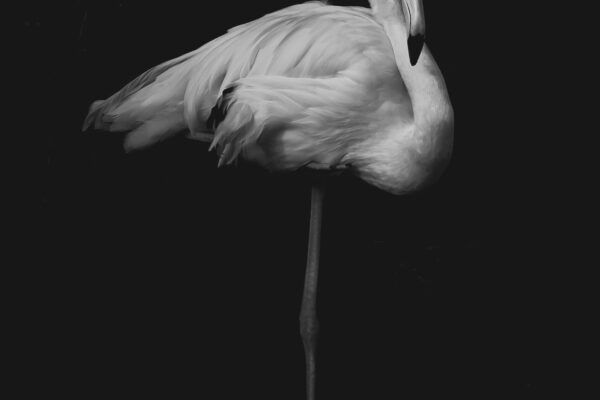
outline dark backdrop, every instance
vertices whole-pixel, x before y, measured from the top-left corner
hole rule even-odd
[[[41,261],[31,266],[30,282],[36,295],[25,298],[33,325],[24,335],[33,350],[29,365],[47,379],[36,382],[49,392],[75,398],[132,398],[151,396],[182,398],[178,392],[193,392],[191,397],[242,398],[302,399],[304,395],[304,361],[298,326],[308,223],[310,175],[273,176],[253,167],[216,169],[216,156],[203,144],[176,138],[141,154],[123,155],[119,135],[84,135],[79,130],[91,101],[107,97],[147,68],[196,48],[232,27],[295,2],[160,2],[124,1],[64,1],[61,6],[26,1],[22,16],[26,44],[22,71],[28,76],[23,91],[36,90],[36,117],[27,120],[26,127],[42,145],[40,224],[34,234],[41,239]],[[455,110],[455,153],[452,165],[436,187],[417,196],[402,198],[383,193],[344,175],[329,181],[325,210],[318,312],[321,323],[318,394],[320,398],[367,399],[436,398],[440,396],[528,398],[561,382],[550,378],[562,347],[555,326],[562,292],[547,285],[555,250],[548,240],[557,217],[549,219],[542,169],[543,150],[532,154],[540,136],[539,121],[527,117],[534,110],[536,40],[540,37],[524,12],[508,14],[499,2],[425,1],[428,43],[445,76]],[[339,4],[367,5],[367,1],[335,1]],[[524,82],[534,90],[521,91]]]

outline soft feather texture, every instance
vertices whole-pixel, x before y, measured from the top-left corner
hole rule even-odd
[[[180,132],[187,132],[191,137],[212,138],[211,149],[218,149],[220,165],[232,163],[240,156],[274,170],[292,170],[305,166],[317,168],[334,168],[349,164],[375,175],[384,169],[373,167],[373,157],[380,157],[379,150],[366,149],[369,143],[389,141],[390,127],[409,126],[413,116],[411,101],[398,68],[389,39],[370,9],[358,7],[340,7],[311,2],[283,9],[246,24],[230,29],[228,33],[187,54],[151,69],[106,100],[93,103],[83,128],[93,125],[96,129],[128,132],[124,145],[127,150],[141,149]],[[378,177],[364,176],[367,180],[387,190],[399,183],[382,183]],[[222,115],[218,124],[208,123],[215,106]],[[223,91],[230,88],[227,99],[221,99]]]
[[[365,115],[364,105],[372,103],[376,81],[391,85],[389,76],[397,75],[396,84],[402,86],[384,32],[371,16],[368,9],[325,6],[317,1],[285,8],[249,23],[230,29],[227,34],[208,43],[197,50],[151,69],[105,101],[94,103],[86,120],[85,128],[92,124],[97,129],[116,131],[131,131],[125,145],[131,149],[143,147],[187,128],[191,132],[207,132],[206,121],[223,90],[234,83],[238,86],[236,102],[253,101],[258,120],[245,142],[249,144],[260,136],[259,128],[265,128],[265,123],[296,122],[305,127],[313,125],[315,131],[304,134],[331,140],[332,132],[324,133],[323,129],[345,131],[343,126],[356,121],[347,115],[350,108],[356,108],[359,114]],[[387,66],[388,77],[377,78],[369,68],[374,63]],[[238,122],[240,117],[233,114],[221,126],[219,138],[223,139],[228,124]],[[301,82],[281,77],[308,78]],[[322,122],[309,120],[314,116],[319,117]],[[328,116],[334,116],[335,120],[326,121]]]

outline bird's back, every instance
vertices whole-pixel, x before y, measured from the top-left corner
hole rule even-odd
[[[263,77],[318,79],[345,78],[346,82],[330,88],[331,101],[346,101],[347,104],[330,104],[329,110],[320,104],[311,104],[312,98],[321,97],[317,85],[299,85],[276,99],[304,109],[313,108],[313,112],[337,114],[337,118],[331,118],[331,123],[350,126],[353,110],[365,114],[367,105],[380,106],[381,85],[384,81],[392,92],[386,94],[402,102],[404,89],[385,33],[367,8],[327,6],[319,2],[311,2],[285,8],[243,25],[230,29],[227,33],[194,51],[150,69],[108,99],[93,103],[84,127],[92,125],[97,129],[129,132],[125,146],[131,149],[142,148],[182,131],[213,133],[215,126],[206,125],[214,108],[225,89],[233,87],[242,80]],[[331,132],[322,135],[335,135]]]

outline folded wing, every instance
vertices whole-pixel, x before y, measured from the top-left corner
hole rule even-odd
[[[239,88],[226,120],[215,138],[214,146],[223,151],[225,143],[241,143],[237,137],[249,142],[261,135],[259,126],[268,126],[275,121],[284,122],[286,118],[297,114],[298,107],[317,109],[325,100],[334,101],[332,96],[309,95],[308,91],[297,90],[301,85],[267,78],[348,79],[368,85],[365,79],[377,80],[377,76],[359,71],[373,63],[390,65],[390,71],[394,70],[394,63],[387,39],[368,9],[360,8],[327,6],[318,1],[289,7],[232,29],[226,34],[187,54],[152,68],[107,99],[93,103],[84,125],[84,130],[91,126],[98,130],[128,132],[125,142],[126,149],[132,150],[146,147],[180,132],[193,134],[213,133],[215,126],[209,126],[207,122],[224,90],[235,85]],[[276,108],[273,104],[258,107],[250,102],[250,98],[268,102],[270,98],[278,98],[272,102],[282,101]],[[251,132],[240,133],[240,126],[254,118]],[[235,147],[227,151],[226,159],[230,160],[232,154],[239,154],[241,147]],[[225,134],[225,130],[237,126],[238,132]],[[260,116],[249,115],[258,112]],[[331,88],[342,87],[334,84]]]

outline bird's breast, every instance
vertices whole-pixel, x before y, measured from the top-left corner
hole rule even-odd
[[[447,167],[451,156],[453,144],[453,121],[440,121],[426,130],[413,124],[392,128],[386,132],[374,135],[373,139],[361,144],[354,149],[352,155],[354,159],[352,163],[356,168],[360,178],[388,192],[399,195],[413,192],[421,189],[436,181]]]

